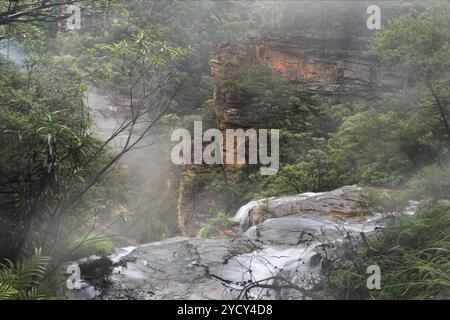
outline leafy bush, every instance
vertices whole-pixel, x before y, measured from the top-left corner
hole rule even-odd
[[[37,250],[34,256],[27,260],[26,261],[14,263],[6,259],[6,263],[0,264],[0,300],[20,300],[41,299],[45,297],[38,292],[39,281],[42,277],[51,258],[40,255],[42,254]]]
[[[299,161],[293,164],[283,166],[279,173],[272,177],[267,178],[265,184],[265,191],[262,196],[273,196],[297,193],[296,194],[310,191],[314,192],[334,189],[339,186],[335,164],[328,150],[324,146],[324,150],[316,149],[309,150]]]
[[[362,202],[370,208],[372,208],[376,211],[380,211],[384,213],[397,213],[401,212],[408,206],[409,202],[407,197],[405,193],[400,191],[390,190],[381,190],[369,187],[364,188],[362,195]]]
[[[223,212],[219,212],[217,216],[209,220],[208,224],[202,229],[201,233],[201,237],[204,238],[214,235],[232,226],[232,222],[227,214]]]
[[[383,164],[379,163],[375,163],[375,164],[367,166],[361,174],[361,183],[368,185],[398,185],[405,178],[402,174],[395,169],[389,168],[385,168]]]
[[[420,198],[427,197],[438,199],[444,199],[450,197],[450,166],[431,165],[424,168],[417,173],[411,180],[408,185],[408,193],[410,197],[416,199]]]
[[[332,295],[340,299],[365,299],[369,298],[384,299],[437,299],[448,298],[450,294],[450,203],[438,204],[430,204],[423,208],[415,216],[403,216],[392,221],[387,226],[383,235],[369,246],[360,248],[356,253],[351,256],[346,257],[346,262],[336,264],[329,269],[325,282],[325,286]],[[381,290],[368,290],[366,286],[367,277],[366,268],[371,265],[379,265],[381,272]]]
[[[71,247],[77,247],[71,254],[71,259],[75,260],[93,255],[102,255],[109,254],[113,252],[115,247],[114,243],[108,237],[104,236],[90,236],[86,238],[84,237],[80,237],[74,240]]]

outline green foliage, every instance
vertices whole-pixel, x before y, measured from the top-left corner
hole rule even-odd
[[[3,227],[10,229],[1,231],[2,246],[0,256],[7,257],[15,250],[14,246],[21,243],[21,232],[27,232],[32,226],[37,228],[41,226],[37,221],[43,222],[50,218],[47,214],[54,209],[54,204],[84,184],[87,177],[100,166],[100,161],[108,156],[106,152],[98,152],[98,162],[89,161],[101,143],[86,130],[90,123],[87,116],[88,109],[82,102],[83,90],[81,85],[68,81],[69,70],[52,70],[54,77],[67,80],[64,90],[59,90],[56,85],[51,89],[46,61],[36,66],[34,72],[26,78],[12,66],[0,71],[0,97],[1,101],[0,116],[0,146],[3,152],[0,164],[2,174],[0,178],[0,199],[2,215],[6,222]]]
[[[314,100],[311,94],[294,86],[285,78],[264,66],[259,66],[244,72],[239,72],[235,71],[235,67],[231,67],[225,72],[227,79],[223,85],[233,92],[241,97],[239,103],[243,112],[240,115],[247,125],[251,125],[257,128],[281,128],[287,131],[300,132],[308,132],[318,128],[313,125],[319,112],[310,102]]]
[[[166,44],[162,37],[163,33],[160,28],[155,28],[151,30],[138,29],[130,35],[129,39],[123,39],[110,45],[105,45],[103,48],[111,59],[109,61],[112,72],[112,80],[115,84],[115,88],[126,94],[131,88],[137,90],[138,85],[151,87],[158,80],[159,72],[169,71],[168,66],[187,52],[186,49],[172,47]],[[122,76],[127,73],[127,77]]]
[[[328,272],[325,283],[328,291],[335,297],[341,299],[445,299],[450,295],[450,265],[449,261],[450,247],[450,203],[431,204],[422,209],[415,216],[403,216],[392,221],[388,224],[382,236],[368,247],[362,247],[355,253],[345,257],[346,262],[335,264]],[[371,265],[379,265],[381,272],[381,290],[368,290],[366,286],[367,277],[366,268]]]
[[[223,212],[219,212],[216,217],[213,218],[209,220],[207,225],[203,228],[201,232],[201,236],[202,238],[206,238],[211,236],[216,235],[220,232],[232,226],[232,222],[227,214]]]
[[[26,261],[14,263],[8,260],[4,263],[0,264],[0,300],[22,300],[41,299],[46,298],[38,292],[39,281],[42,277],[50,260],[49,257],[42,256],[39,250],[37,250],[34,256],[27,260]]]
[[[344,166],[348,169],[347,174],[349,178],[369,184],[379,184],[377,185],[390,184],[395,185],[401,181],[405,171],[411,167],[409,160],[401,152],[401,145],[400,140],[397,134],[398,123],[399,119],[393,112],[383,113],[372,110],[359,113],[346,119],[338,131],[331,139],[331,143],[333,147],[336,161]]]
[[[127,219],[125,182],[116,179],[117,171],[112,166],[119,156],[91,132],[91,112],[86,97],[91,85],[107,87],[117,95],[131,93],[130,105],[134,107],[132,117],[153,119],[154,115],[148,111],[150,105],[157,106],[151,110],[156,114],[164,111],[165,102],[173,92],[173,88],[168,88],[167,83],[174,78],[174,62],[188,51],[172,47],[163,38],[163,31],[157,26],[141,28],[132,25],[125,34],[115,33],[121,26],[113,24],[112,31],[114,35],[94,32],[90,35],[80,32],[50,34],[45,26],[37,27],[42,31],[23,38],[21,42],[27,54],[23,71],[3,62],[0,71],[0,146],[5,154],[0,160],[0,202],[3,220],[0,229],[0,256],[15,259],[29,246],[37,244],[53,252],[56,248],[64,250],[63,239],[58,239],[66,232],[76,232],[72,226],[85,231],[98,215],[109,219],[117,213],[123,220]],[[90,16],[82,23],[98,23],[100,19]],[[107,181],[101,183],[100,179],[109,174]],[[104,8],[100,5],[95,10]],[[126,7],[119,6],[120,11]]]
[[[70,257],[71,260],[76,260],[94,255],[105,255],[114,252],[115,246],[111,239],[105,236],[87,235],[89,236],[82,236],[78,237],[71,242],[69,248],[76,248],[71,252]]]
[[[177,71],[177,83],[181,85],[176,99],[180,107],[171,109],[175,114],[188,115],[194,112],[208,100],[212,98],[212,91],[205,78],[209,78],[210,72],[209,61],[219,45],[224,42],[233,39],[240,39],[246,36],[248,29],[258,25],[257,17],[251,13],[252,3],[243,1],[150,1],[132,0],[123,5],[113,6],[104,19],[88,19],[80,31],[84,33],[83,38],[87,40],[106,43],[117,42],[124,38],[128,38],[137,30],[153,30],[158,27],[163,32],[166,45],[174,47],[190,48],[189,52],[176,62],[175,67]]]
[[[333,186],[331,175],[325,176],[334,172],[330,166],[332,161],[326,152],[319,149],[319,145],[324,145],[324,130],[320,126],[322,114],[315,105],[317,97],[291,84],[287,79],[265,67],[256,67],[246,71],[238,69],[235,63],[222,66],[223,71],[227,76],[227,80],[219,85],[228,87],[230,95],[236,94],[239,98],[240,110],[240,117],[247,125],[257,128],[281,128],[280,137],[280,160],[282,168],[280,173],[270,178],[261,177],[259,173],[259,166],[251,165],[245,165],[241,167],[208,167],[194,168],[195,174],[191,180],[189,187],[202,195],[199,206],[207,215],[221,211],[233,212],[242,204],[255,198],[305,191],[320,190]],[[215,105],[207,103],[204,109],[204,114],[213,113]],[[301,163],[295,163],[301,154],[305,156]],[[212,119],[211,123],[215,123],[215,113]],[[206,198],[210,200],[201,201]]]
[[[447,165],[442,166],[442,165],[435,164],[430,166],[425,167],[416,173],[410,181],[408,182],[407,191],[408,196],[412,199],[421,199],[425,198],[442,199],[448,199],[450,196],[450,167]]]
[[[83,20],[83,28],[75,32],[58,32],[56,24],[43,22],[23,23],[27,15],[12,24],[0,16],[0,33],[21,34],[20,43],[28,53],[22,70],[0,60],[0,212],[0,257],[16,258],[36,245],[52,247],[58,245],[63,252],[80,243],[84,237],[73,239],[73,234],[84,234],[92,224],[119,219],[127,223],[129,216],[144,229],[143,241],[155,240],[176,232],[175,195],[167,196],[172,202],[161,200],[160,191],[132,181],[147,190],[132,195],[133,213],[124,205],[128,200],[127,178],[117,170],[110,170],[105,180],[92,186],[62,220],[58,210],[76,195],[113,158],[112,151],[102,147],[102,142],[91,133],[90,109],[86,104],[86,94],[91,86],[102,87],[119,96],[130,96],[133,117],[177,92],[174,103],[169,108],[171,120],[201,111],[210,128],[216,125],[216,107],[212,99],[213,85],[208,62],[220,43],[245,38],[260,30],[263,37],[294,29],[315,28],[329,23],[327,15],[310,14],[313,4],[230,1],[101,1],[90,2]],[[223,211],[232,212],[242,204],[254,198],[332,189],[347,184],[400,187],[412,176],[407,193],[367,191],[365,201],[378,210],[389,212],[402,211],[408,198],[448,198],[450,193],[450,172],[447,165],[441,165],[450,145],[448,90],[448,71],[450,67],[450,48],[448,40],[449,11],[446,1],[431,1],[392,20],[386,28],[374,34],[370,50],[384,65],[405,78],[403,95],[384,95],[377,101],[366,102],[356,98],[329,100],[319,92],[312,94],[263,66],[244,72],[236,59],[221,67],[227,78],[221,85],[228,88],[227,94],[238,97],[242,120],[250,128],[281,128],[279,175],[261,178],[258,166],[227,167],[219,166],[193,166],[183,177],[187,191],[200,195],[196,205],[198,214],[212,217],[201,236],[211,236],[229,227],[231,222]],[[354,297],[365,298],[370,295],[364,287],[366,264],[381,259],[386,272],[387,287],[375,297],[442,297],[449,294],[442,289],[448,282],[448,233],[448,210],[441,206],[426,208],[416,217],[405,217],[391,224],[382,238],[356,255],[354,263],[340,268],[344,277],[331,276],[331,287],[337,295]],[[72,253],[73,258],[108,253],[114,248],[109,238],[88,237],[86,242]],[[0,281],[0,298],[34,296],[33,283],[22,289],[9,282]],[[154,179],[159,186],[177,178],[176,173],[159,173]],[[18,270],[24,266],[8,263],[1,270]],[[0,14],[9,9],[6,2],[0,4]],[[136,210],[145,215],[145,223],[135,214]],[[43,12],[57,14],[52,8]],[[33,1],[15,1],[27,5]],[[159,80],[168,86],[159,87]]]
[[[398,18],[392,20],[390,24],[380,32],[376,33],[371,43],[371,52],[375,54],[385,66],[402,71],[405,75],[408,86],[402,97],[394,95],[385,95],[379,100],[367,105],[356,103],[333,106],[326,112],[330,119],[340,119],[340,124],[334,120],[337,131],[331,134],[326,144],[319,147],[333,159],[333,172],[325,176],[336,185],[359,183],[364,185],[387,186],[398,186],[407,181],[411,173],[444,157],[448,149],[447,144],[449,131],[446,132],[448,108],[444,102],[448,94],[448,77],[446,71],[450,62],[447,31],[444,25],[448,25],[449,18],[444,1],[433,1],[419,11],[412,11]],[[288,167],[286,171],[298,171],[296,181],[308,182],[308,178],[302,178],[305,164],[312,162],[301,157],[296,164],[297,170]]]
[[[430,114],[428,117],[433,117],[440,120],[439,126],[446,138],[450,149],[450,123],[448,117],[449,112],[448,97],[449,93],[448,80],[448,70],[450,66],[450,44],[448,34],[448,27],[450,23],[450,14],[447,1],[436,0],[428,2],[420,11],[414,9],[399,17],[390,21],[388,27],[374,36],[371,43],[371,50],[379,59],[383,65],[399,70],[405,75],[405,90],[406,88],[406,79],[410,79],[408,84],[421,93],[420,97],[424,108],[429,110]]]
[[[329,190],[337,186],[336,171],[335,164],[331,154],[319,149],[312,149],[300,160],[294,164],[284,166],[276,176],[268,178],[265,182],[264,195],[271,196],[296,193],[296,194],[310,191],[313,192]]]
[[[406,193],[399,190],[385,189],[379,189],[368,187],[363,189],[362,198],[362,203],[372,210],[376,211],[390,214],[403,212],[403,210],[407,207],[409,203],[409,199]]]
[[[424,10],[412,10],[406,14],[391,20],[387,28],[375,35],[372,40],[371,47],[371,51],[377,55],[383,64],[390,67],[404,71],[415,76],[424,77],[443,77],[450,66],[450,49],[448,35],[448,28],[450,21],[450,17],[448,9],[448,2],[439,0],[429,2]]]

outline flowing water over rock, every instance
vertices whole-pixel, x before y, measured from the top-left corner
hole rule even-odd
[[[350,236],[358,237],[362,232],[368,237],[376,232],[381,226],[383,215],[371,213],[361,200],[361,190],[354,186],[347,186],[330,192],[305,194],[250,202],[239,210],[234,218],[244,230],[233,238],[217,238],[207,239],[178,237],[135,247],[122,248],[110,259],[117,264],[113,269],[107,285],[97,297],[101,299],[282,299],[323,298],[320,293],[310,292],[321,280],[322,261],[333,253],[334,248]]]

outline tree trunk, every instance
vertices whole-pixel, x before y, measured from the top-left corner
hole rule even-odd
[[[447,137],[448,148],[449,148],[448,152],[450,152],[450,127],[444,106],[429,80],[427,80],[426,83],[434,99],[439,112],[442,119],[442,121],[444,125]]]

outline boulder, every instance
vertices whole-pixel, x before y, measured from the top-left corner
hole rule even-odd
[[[250,217],[259,206],[263,206],[271,212],[270,219],[262,215],[259,223],[230,237],[223,236],[209,239],[178,237],[135,247],[119,250],[115,256],[110,257],[114,267],[107,277],[106,286],[101,288],[95,287],[95,280],[85,279],[92,286],[80,291],[80,299],[86,299],[86,290],[97,293],[95,299],[225,299],[248,298],[283,299],[324,298],[316,293],[310,293],[321,280],[324,257],[333,253],[336,247],[352,234],[357,237],[362,233],[371,233],[380,226],[381,215],[367,213],[360,200],[360,188],[351,186],[319,194],[306,194],[272,199],[268,202],[255,201],[243,206],[236,216],[237,219],[244,219],[246,215]],[[96,273],[97,264],[86,274]],[[285,286],[287,280],[291,285]]]
[[[371,209],[367,205],[362,198],[362,189],[356,186],[346,186],[329,192],[319,193],[305,193],[297,195],[254,201],[242,207],[235,216],[235,220],[239,222],[244,229],[254,225],[259,224],[270,218],[277,218],[296,215],[306,215],[312,217],[319,216],[332,216],[338,218],[362,218],[366,215],[371,213]]]

